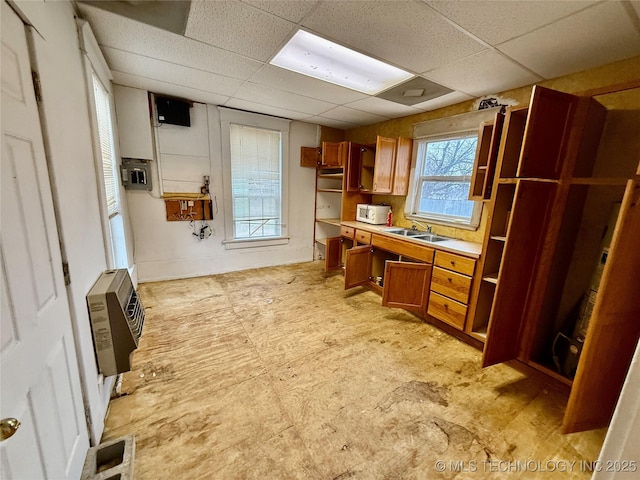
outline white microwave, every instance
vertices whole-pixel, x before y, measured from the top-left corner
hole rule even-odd
[[[357,221],[373,224],[386,224],[387,220],[387,217],[391,207],[382,205],[357,204],[356,217]]]

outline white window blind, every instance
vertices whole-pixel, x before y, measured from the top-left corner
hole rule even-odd
[[[92,75],[93,82],[97,121],[103,172],[105,192],[108,216],[111,217],[120,212],[120,208],[118,190],[118,177],[116,169],[115,152],[113,140],[113,133],[112,120],[109,95],[95,75]]]
[[[233,211],[233,230],[235,239],[252,239],[278,237],[282,235],[282,131],[254,127],[232,123],[229,125],[230,141],[231,188]]]

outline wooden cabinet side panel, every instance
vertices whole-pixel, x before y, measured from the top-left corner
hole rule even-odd
[[[392,193],[393,178],[395,166],[395,162],[397,142],[395,138],[382,137],[378,136],[376,146],[375,164],[373,182],[373,193]]]
[[[348,250],[346,254],[345,271],[345,289],[348,289],[368,283],[371,275],[372,248],[367,245],[359,247],[355,247]]]
[[[517,176],[523,178],[544,178],[555,179],[559,178],[574,111],[579,99],[575,96],[541,87],[536,85],[533,91],[523,142]]]
[[[432,266],[427,264],[403,262],[387,261],[385,267],[384,284],[382,306],[401,308],[418,312],[426,312],[426,308],[429,294],[429,286],[431,275]]]
[[[603,427],[609,423],[615,407],[640,335],[640,257],[638,250],[640,235],[640,181],[629,181],[613,236],[608,258],[603,273],[598,294],[563,422],[563,432],[568,433]]]
[[[469,196],[469,200],[481,201],[484,197],[483,192],[483,188],[486,178],[491,139],[494,123],[493,121],[481,122],[479,129],[476,152],[470,185]]]
[[[349,142],[346,148],[347,165],[346,174],[346,191],[355,193],[360,191],[360,186],[361,182],[360,180],[362,164],[362,145]]]
[[[413,148],[413,140],[409,138],[399,137],[397,143],[397,147],[395,165],[395,171],[393,181],[393,188],[392,195],[407,195],[408,191],[410,175],[411,163]]]
[[[523,321],[526,315],[526,307],[530,291],[531,283],[544,242],[546,225],[553,201],[556,185],[551,183],[535,182],[520,180],[517,185],[512,215],[507,234],[507,240],[499,273],[494,303],[491,312],[485,346],[483,353],[483,367],[514,359],[519,355],[522,341]]]

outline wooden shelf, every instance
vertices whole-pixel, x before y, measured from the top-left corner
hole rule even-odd
[[[317,192],[339,193],[342,193],[342,189],[323,188],[319,188],[318,187]]]
[[[318,176],[318,178],[335,179],[341,179],[345,176],[344,175],[343,173],[320,173],[316,176]]]
[[[340,219],[338,218],[316,218],[316,222],[323,223],[331,225],[340,226]]]
[[[325,246],[326,247],[327,242],[326,238],[317,238],[316,237],[315,242]]]
[[[606,186],[624,186],[628,183],[628,178],[623,178],[591,177],[586,178],[571,178],[571,185],[583,185]]]
[[[562,383],[571,387],[573,383],[572,380],[549,368],[534,361],[528,361],[527,365]]]
[[[489,237],[493,240],[501,242],[506,242],[506,236],[498,236],[497,235]]]
[[[487,335],[487,331],[485,327],[484,329],[477,331],[472,331],[470,334],[472,337],[484,343],[486,340]]]
[[[498,274],[497,272],[492,274],[484,276],[483,276],[482,280],[490,283],[497,284],[498,280]]]
[[[501,178],[497,180],[499,184],[516,184],[518,180],[518,178]]]

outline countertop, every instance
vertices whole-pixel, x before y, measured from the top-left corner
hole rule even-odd
[[[362,222],[354,221],[340,221],[341,225],[378,234],[382,234],[391,238],[400,239],[413,243],[417,245],[428,246],[435,249],[466,256],[474,258],[479,258],[482,250],[482,244],[478,243],[455,239],[436,242],[427,242],[386,232],[385,230],[392,228],[385,225],[374,225]]]

